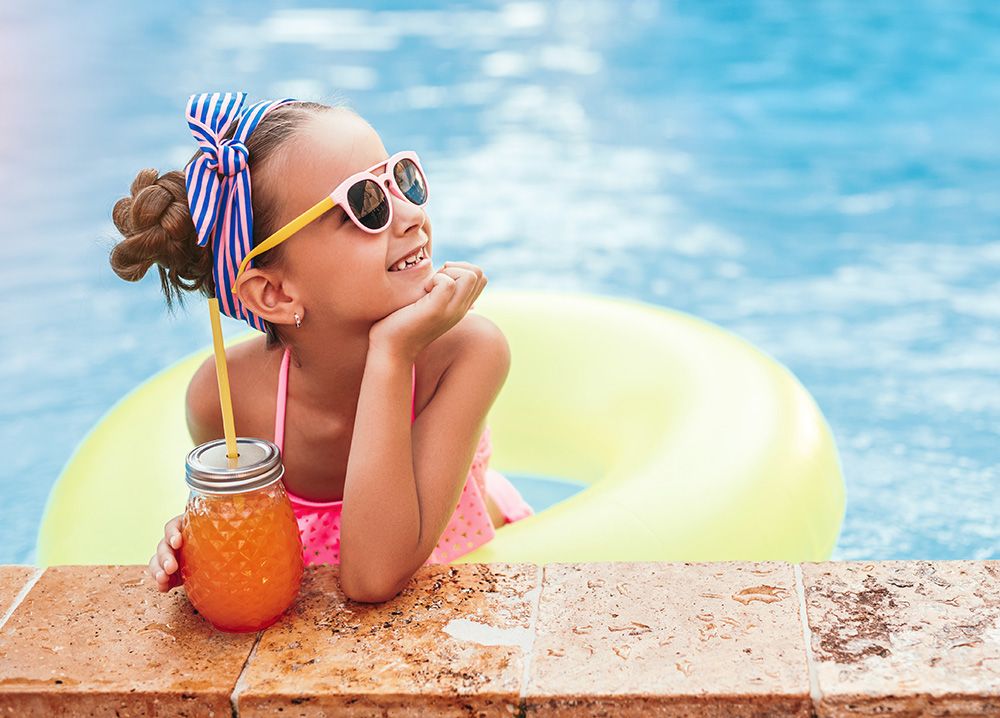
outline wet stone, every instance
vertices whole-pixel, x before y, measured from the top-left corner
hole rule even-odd
[[[789,563],[601,563],[545,566],[526,702],[531,716],[607,715],[620,716],[810,716],[809,682],[794,574]]]
[[[925,715],[1000,716],[1000,562],[844,562],[801,565],[815,673],[819,690],[818,713],[822,716],[854,716],[884,714],[909,716]]]
[[[25,716],[80,715],[138,716],[149,715],[230,716],[230,696],[258,634],[227,634],[217,631],[193,611],[181,588],[161,595],[143,567],[66,566],[47,568],[0,629],[0,715]]]
[[[537,594],[537,567],[533,565],[461,564],[422,567],[399,597],[382,604],[370,605],[348,601],[340,590],[337,566],[316,567],[307,569],[298,601],[285,620],[265,630],[237,691],[240,718],[273,714],[280,709],[298,716],[420,716],[498,716],[508,718],[518,712],[525,658],[531,646],[531,617]]]

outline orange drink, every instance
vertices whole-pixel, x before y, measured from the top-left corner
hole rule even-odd
[[[218,629],[231,632],[256,631],[276,621],[293,602],[300,586],[303,570],[300,538],[291,505],[280,481],[283,471],[277,446],[263,440],[240,438],[237,442],[239,457],[235,466],[229,466],[224,440],[213,441],[198,447],[189,454],[187,462],[187,481],[190,491],[182,532],[183,540],[179,558],[181,575],[188,598],[197,610]]]

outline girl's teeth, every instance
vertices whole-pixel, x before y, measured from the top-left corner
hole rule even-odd
[[[422,248],[412,255],[401,260],[391,268],[394,271],[401,271],[407,267],[415,265],[424,258],[424,250]]]

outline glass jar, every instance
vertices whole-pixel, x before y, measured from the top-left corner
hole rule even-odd
[[[283,474],[280,452],[272,442],[252,438],[237,438],[238,460],[231,467],[224,439],[205,443],[190,452],[186,461],[186,479],[190,492],[183,523],[183,543],[179,553],[179,567],[188,598],[197,610],[218,629],[231,632],[243,632],[260,630],[276,621],[294,601],[301,583],[303,564],[298,528],[291,504],[280,480]]]

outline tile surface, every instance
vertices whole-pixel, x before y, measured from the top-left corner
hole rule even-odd
[[[14,565],[1,565],[0,570],[0,624],[13,607],[18,596],[25,586],[38,575],[41,571],[35,567]]]
[[[423,568],[400,597],[376,607],[347,601],[340,591],[336,568],[310,569],[296,605],[280,622],[261,634],[224,634],[195,614],[181,589],[160,595],[142,567],[0,567],[0,673],[0,715],[230,716],[233,690],[239,694],[240,715],[434,716],[711,716],[1000,716],[1000,561],[986,562],[865,562],[802,564],[799,594],[795,567],[781,563],[660,563],[549,565],[466,564]],[[810,644],[806,650],[799,595],[804,597]]]
[[[780,563],[725,563],[703,564],[659,563],[598,563],[546,566],[526,702],[532,716],[584,714],[624,716],[809,716],[809,685],[803,634],[792,566]]]
[[[67,566],[48,568],[0,630],[0,714],[23,716],[79,715],[139,716],[148,715],[230,716],[230,696],[258,634],[226,634],[217,631],[195,613],[180,588],[161,595],[142,566],[106,567]]]
[[[822,697],[818,706],[820,716],[899,715],[1000,715],[1000,562],[846,562],[802,565],[802,569],[815,672]]]
[[[537,568],[533,565],[465,564],[423,567],[405,591],[388,603],[371,605],[347,601],[340,590],[336,566],[308,569],[297,605],[285,621],[265,631],[244,676],[238,699],[241,718],[283,711],[283,715],[392,716],[512,716],[518,709],[525,654],[530,645],[530,620],[537,591]]]

